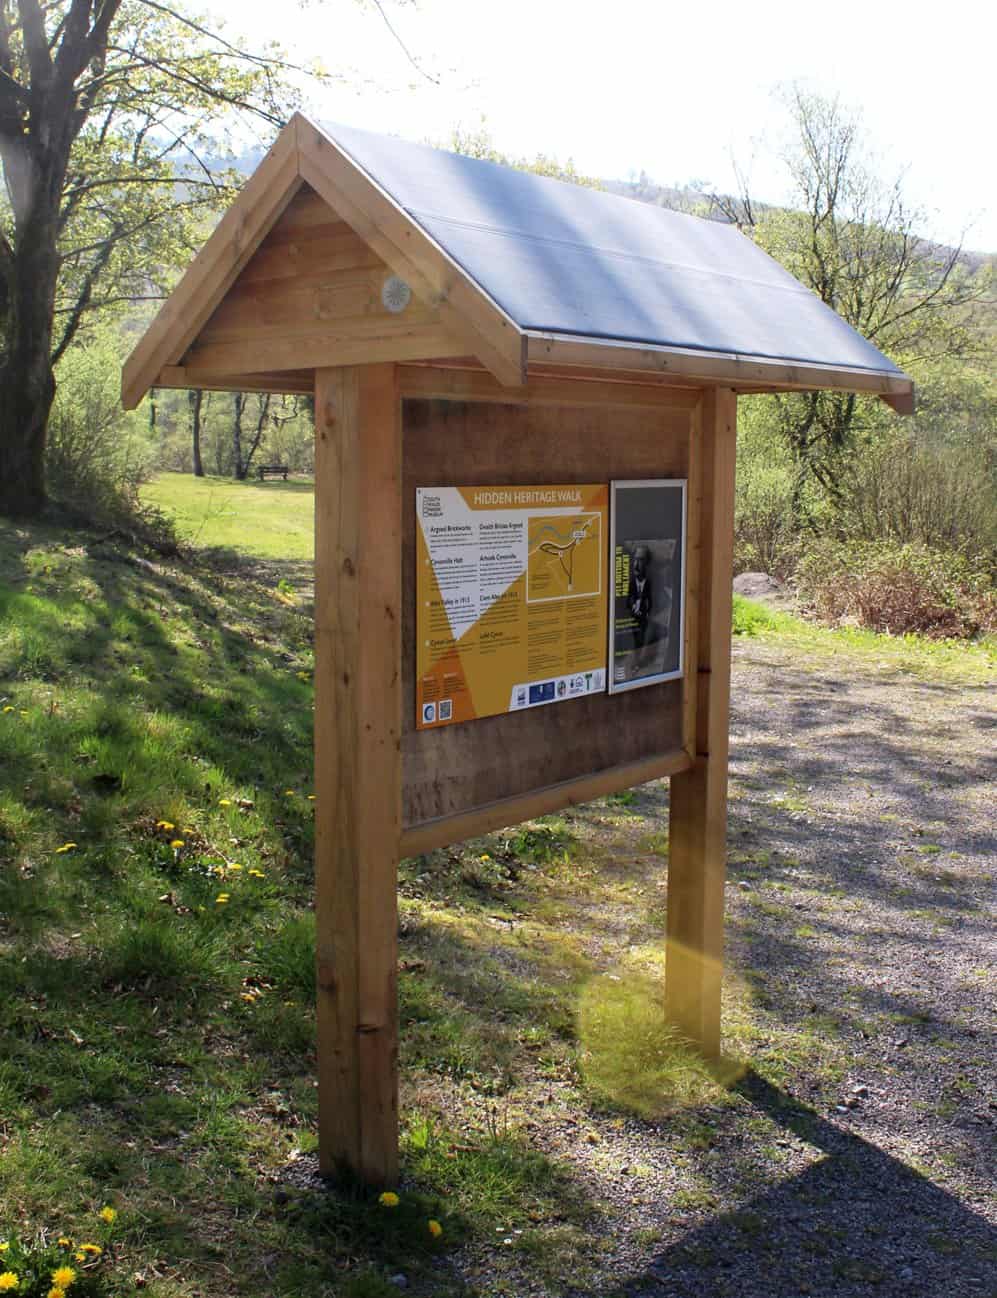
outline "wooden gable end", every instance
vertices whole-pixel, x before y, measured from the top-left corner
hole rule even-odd
[[[303,185],[192,343],[181,361],[184,386],[215,385],[220,376],[237,376],[381,362],[453,357],[466,354],[469,345],[442,326],[439,309],[424,304],[414,292],[403,310],[390,311],[381,295],[393,271],[311,187]]]

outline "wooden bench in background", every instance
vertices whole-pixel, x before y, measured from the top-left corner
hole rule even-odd
[[[283,480],[287,481],[289,470],[289,466],[281,465],[258,465],[257,470],[259,479],[262,483],[266,475],[278,475],[282,476]]]

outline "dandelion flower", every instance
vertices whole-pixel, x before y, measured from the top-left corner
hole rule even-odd
[[[58,1268],[51,1273],[51,1278],[53,1286],[64,1290],[69,1288],[76,1279],[76,1271],[72,1268],[67,1266],[63,1266]]]
[[[185,844],[185,841],[181,839],[173,839],[170,843],[170,847],[176,850],[183,848]]]
[[[0,1292],[3,1292],[15,1290],[19,1284],[19,1278],[16,1272],[10,1271],[5,1271],[0,1276]]]
[[[9,705],[3,706],[3,713],[6,714],[11,713],[15,710],[13,706]]]
[[[316,795],[312,794],[308,796],[308,800],[314,802],[316,799]]]
[[[117,1212],[112,1206],[105,1206],[100,1210],[99,1215],[102,1220],[108,1224],[113,1224],[117,1216]]]
[[[227,904],[230,899],[230,894],[226,893],[221,893],[215,898],[216,905],[222,905]]]
[[[72,1241],[65,1237],[60,1237],[57,1241],[57,1243],[60,1247],[67,1248],[67,1249],[72,1247]]]
[[[428,1228],[430,1235],[434,1238],[438,1238],[443,1234],[443,1229],[439,1221],[431,1218],[428,1222]]]
[[[238,863],[231,863],[227,866],[229,870],[237,872],[242,870],[243,868],[242,864]]]
[[[53,1287],[48,1291],[47,1298],[65,1298],[65,1291],[57,1287]]]
[[[87,1261],[87,1254],[78,1249],[73,1255],[74,1259],[75,1260],[80,1263],[83,1263]]]
[[[95,1257],[100,1256],[104,1250],[101,1247],[93,1243],[83,1243],[80,1247],[82,1251]]]
[[[67,842],[57,849],[55,854],[64,854],[74,850],[78,845],[74,842]]]
[[[174,823],[166,820],[160,820],[156,822],[156,828],[165,831],[172,831],[175,827]]]
[[[398,1206],[400,1201],[398,1196],[395,1192],[385,1191],[379,1197],[379,1202],[383,1207],[393,1208]]]
[[[295,789],[285,789],[285,795],[290,797],[295,796]]]
[[[219,799],[218,805],[222,807],[228,807],[232,805],[232,800],[225,798]]]

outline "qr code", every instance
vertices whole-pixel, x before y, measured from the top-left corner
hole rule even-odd
[[[450,699],[439,701],[438,713],[440,722],[452,720],[452,713],[453,701]]]

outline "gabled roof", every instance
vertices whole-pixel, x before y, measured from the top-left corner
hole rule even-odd
[[[900,369],[735,227],[638,201],[351,127],[324,124],[320,127],[417,222],[523,331],[728,353],[901,374]]]
[[[523,383],[527,368],[539,364],[639,370],[730,383],[744,391],[826,387],[877,392],[898,409],[910,409],[912,383],[893,363],[735,228],[468,157],[343,126],[317,126],[299,114],[292,119],[198,256],[124,368],[123,400],[133,406],[166,369],[176,366],[303,181],[311,186],[440,319],[445,328],[505,384]]]

